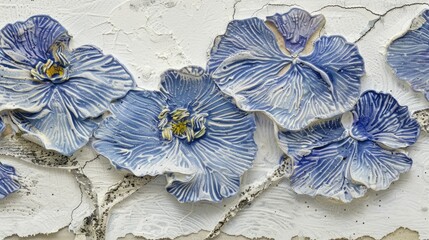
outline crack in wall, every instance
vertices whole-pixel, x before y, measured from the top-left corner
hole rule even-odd
[[[374,29],[376,24],[384,17],[391,12],[400,9],[407,7],[416,6],[429,6],[429,3],[423,3],[417,2],[415,3],[404,4],[402,5],[393,7],[389,9],[383,13],[378,13],[364,6],[344,6],[337,4],[326,5],[312,12],[312,13],[321,11],[328,8],[339,8],[349,10],[357,9],[366,11],[377,17],[377,18],[368,22],[368,29],[364,32],[362,33],[360,37],[353,42],[356,43],[360,41],[370,32]]]

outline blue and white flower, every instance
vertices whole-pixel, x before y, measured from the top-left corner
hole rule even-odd
[[[387,49],[387,61],[399,78],[404,80],[411,84],[412,88],[416,91],[422,92],[428,101],[429,99],[429,9],[427,9],[418,17],[414,20],[410,30],[400,37],[394,40]]]
[[[17,180],[17,176],[15,170],[12,166],[7,165],[0,162],[0,199],[4,198],[10,194],[19,190],[20,186],[20,185]],[[0,133],[4,132],[5,127],[4,123],[0,118]]]
[[[340,116],[310,126],[300,131],[284,131],[278,133],[278,141],[281,148],[295,160],[295,168],[291,180],[292,187],[298,193],[314,196],[320,195],[346,202],[364,195],[368,189],[379,190],[387,189],[393,181],[398,180],[400,174],[408,171],[411,167],[413,161],[400,149],[411,145],[416,142],[419,135],[419,126],[416,120],[410,117],[407,107],[399,105],[391,95],[367,90],[361,97],[353,110]],[[353,119],[347,124],[348,117]]]
[[[240,108],[246,111],[261,111],[266,113],[281,127],[288,130],[298,130],[303,128],[318,119],[329,118],[349,110],[353,107],[359,97],[360,79],[364,74],[364,62],[358,51],[357,47],[340,36],[323,36],[314,41],[314,45],[310,44],[312,38],[325,22],[323,15],[313,16],[303,10],[295,8],[286,13],[267,17],[267,22],[257,18],[231,21],[225,34],[217,38],[211,52],[208,64],[208,68],[213,78],[222,91],[233,97]],[[283,39],[277,41],[276,35]]]
[[[188,67],[181,70],[170,70],[163,73],[160,91],[133,90],[126,97],[112,104],[110,111],[112,115],[104,120],[95,134],[95,139],[93,146],[98,152],[108,158],[117,168],[126,169],[138,176],[166,174],[168,182],[167,191],[174,195],[180,202],[191,202],[203,200],[214,201],[219,201],[236,193],[239,189],[240,177],[252,164],[257,150],[253,137],[255,126],[254,116],[238,109],[230,100],[224,96],[209,76],[201,67]]]
[[[88,142],[89,138],[98,125],[94,119],[103,114],[108,108],[112,100],[123,97],[134,86],[134,82],[128,71],[112,56],[103,54],[99,49],[93,46],[83,46],[73,50],[69,50],[70,37],[65,28],[56,21],[48,16],[32,16],[24,22],[18,22],[6,25],[0,32],[0,111],[7,110],[12,110],[11,115],[12,119],[27,136],[42,144],[45,148],[55,150],[66,155],[70,155]]]

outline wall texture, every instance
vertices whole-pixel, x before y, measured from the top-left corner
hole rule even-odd
[[[342,204],[323,199],[297,195],[292,191],[287,180],[276,174],[267,179],[276,167],[281,152],[272,141],[271,124],[264,116],[257,115],[258,129],[255,137],[259,150],[254,166],[243,178],[243,190],[248,189],[259,197],[235,197],[218,204],[205,203],[181,204],[164,190],[165,180],[162,176],[154,179],[136,179],[114,169],[106,159],[85,148],[74,156],[82,170],[55,169],[43,168],[12,157],[0,156],[0,161],[14,165],[24,181],[24,189],[0,202],[0,239],[12,236],[24,237],[37,234],[55,233],[65,228],[55,239],[85,239],[84,233],[96,225],[108,239],[137,236],[149,239],[174,238],[205,231],[182,239],[200,239],[211,231],[220,230],[230,236],[242,236],[248,238],[264,237],[278,239],[290,239],[295,236],[305,236],[315,239],[346,238],[354,239],[366,235],[379,239],[402,226],[417,231],[411,232],[410,239],[416,239],[416,234],[422,239],[429,239],[429,134],[423,133],[417,143],[408,150],[414,161],[412,169],[386,191],[376,192],[370,191],[368,195],[349,204]],[[311,0],[291,1],[243,0],[233,1],[189,0],[54,0],[10,1],[0,0],[0,25],[25,19],[34,14],[48,14],[60,21],[73,36],[72,45],[94,44],[120,59],[129,68],[141,88],[157,89],[160,73],[169,68],[178,69],[190,64],[205,66],[208,52],[215,37],[223,33],[229,21],[254,16],[263,18],[268,15],[286,11],[294,6],[301,7],[310,12],[323,13],[326,19],[325,33],[331,35],[343,35],[349,41],[357,44],[366,64],[366,74],[362,82],[362,90],[373,89],[390,93],[403,105],[408,105],[411,112],[429,107],[423,96],[412,91],[409,86],[395,77],[385,61],[385,48],[392,38],[407,30],[413,18],[429,5],[428,0],[388,0],[384,1],[362,0]],[[99,216],[89,217],[96,207]],[[225,213],[230,221],[223,225]],[[253,201],[249,207],[245,204],[248,200]],[[103,216],[110,210],[110,218]],[[219,239],[229,239],[224,234]],[[78,234],[69,234],[67,229]],[[42,234],[36,239],[45,239]]]

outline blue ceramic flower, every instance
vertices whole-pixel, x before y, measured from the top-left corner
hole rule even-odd
[[[393,41],[387,49],[387,63],[391,66],[398,77],[410,83],[412,87],[415,91],[423,92],[429,101],[429,9],[426,9],[420,16],[415,19],[409,31],[402,36]]]
[[[309,40],[324,23],[324,18],[321,14],[313,16],[303,10],[295,8],[286,13],[267,17],[267,22],[257,18],[231,21],[224,36],[218,37],[211,52],[208,64],[208,68],[214,80],[223,92],[233,97],[240,108],[247,111],[261,111],[266,113],[281,127],[290,130],[298,130],[321,118],[329,118],[351,109],[359,97],[360,79],[364,73],[364,62],[358,51],[357,47],[340,36],[323,36],[317,39],[312,47]],[[282,39],[278,42],[276,35]],[[306,52],[313,47],[311,53]]]
[[[392,182],[398,179],[400,174],[409,171],[413,161],[398,149],[414,144],[419,136],[419,126],[416,120],[410,117],[407,107],[400,106],[392,95],[368,91],[362,95],[354,109],[342,116],[333,118],[311,126],[300,131],[285,131],[278,134],[280,147],[295,160],[295,168],[291,180],[292,187],[298,194],[321,195],[346,202],[364,195],[368,188],[375,190],[386,190]],[[347,125],[345,120],[352,115],[352,122]]]
[[[13,110],[11,114],[13,121],[30,137],[41,143],[45,148],[55,150],[68,156],[87,143],[98,124],[93,120],[107,110],[109,105],[112,100],[123,97],[134,85],[134,81],[126,69],[116,59],[109,55],[104,55],[98,48],[91,46],[83,46],[73,50],[69,50],[70,37],[65,28],[56,21],[48,16],[32,16],[24,22],[18,22],[5,26],[0,32],[0,111],[7,110]]]
[[[202,200],[219,201],[236,193],[239,189],[240,175],[251,166],[256,153],[256,147],[253,137],[255,126],[254,116],[240,110],[226,97],[221,92],[209,76],[201,67],[188,67],[181,70],[170,70],[163,73],[160,91],[131,90],[126,97],[112,104],[110,111],[112,115],[104,120],[96,131],[93,146],[98,152],[108,158],[116,167],[129,170],[138,176],[166,174],[168,180],[167,191],[174,195],[180,202],[192,202]]]

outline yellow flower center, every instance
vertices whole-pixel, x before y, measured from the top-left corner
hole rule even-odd
[[[46,75],[50,78],[54,77],[52,76],[57,76],[62,77],[64,74],[64,68],[56,64],[52,64],[49,68],[46,69]]]
[[[189,121],[187,120],[183,120],[185,121],[174,122],[171,124],[171,128],[174,135],[181,136],[185,134],[186,133],[187,125]]]
[[[205,125],[207,114],[197,114],[192,117],[188,110],[179,108],[171,112],[168,108],[164,108],[158,116],[159,122],[158,127],[161,131],[162,138],[169,141],[173,140],[173,136],[181,139],[185,139],[189,142],[191,142],[198,138],[202,137],[205,133],[206,129]]]

